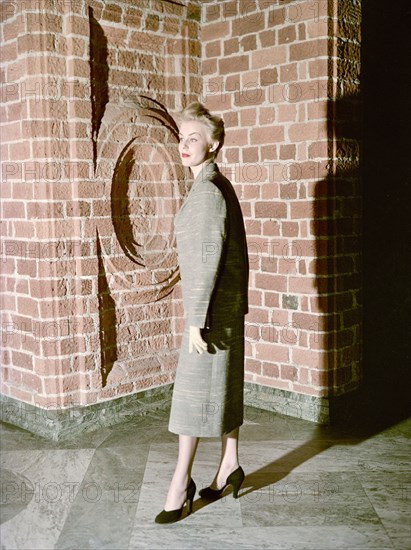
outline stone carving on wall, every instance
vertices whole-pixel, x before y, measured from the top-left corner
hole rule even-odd
[[[101,371],[104,386],[111,369],[116,361],[127,361],[127,351],[123,348],[119,355],[116,351],[116,331],[120,330],[119,325],[138,334],[135,319],[147,320],[146,314],[141,308],[160,301],[170,293],[179,279],[174,230],[174,219],[186,190],[184,172],[178,161],[177,128],[172,118],[163,107],[151,99],[140,96],[126,103],[109,103],[106,107],[98,141],[97,171],[104,176],[106,184],[106,199],[111,204],[111,217],[98,222],[99,287],[99,292],[104,294],[99,299],[100,339],[102,360]],[[165,310],[157,312],[157,319],[171,314]]]
[[[178,165],[177,135],[178,131],[173,119],[162,106],[149,98],[138,96],[135,100],[124,103],[107,105],[98,154],[99,161],[112,172],[110,193],[111,215],[113,234],[109,240],[103,238],[102,249],[106,266],[110,273],[113,289],[133,290],[138,292],[136,299],[139,303],[147,303],[159,300],[170,292],[178,274],[173,223],[185,191],[184,172]]]
[[[98,265],[98,277],[97,284],[99,311],[99,335],[101,359],[101,364],[100,369],[102,380],[102,387],[106,385],[108,376],[114,364],[118,357],[117,352],[117,331],[116,322],[115,303],[111,295],[107,279],[103,260],[101,250],[100,236],[97,229],[96,234]]]
[[[97,140],[106,105],[109,101],[108,79],[109,75],[108,58],[108,42],[103,29],[99,23],[94,17],[93,8],[88,7],[90,36],[89,47],[90,79],[90,96],[92,111],[92,130],[93,152],[93,161],[94,169],[96,169],[97,157]]]
[[[179,165],[177,124],[161,103],[145,95],[134,95],[125,102],[110,96],[109,84],[108,41],[103,28],[94,16],[93,9],[89,8],[90,45],[89,49],[91,118],[91,137],[93,144],[93,162],[95,177],[102,178],[106,192],[103,201],[110,204],[111,216],[96,217],[97,232],[99,337],[100,341],[102,387],[106,386],[109,374],[116,362],[127,361],[130,354],[119,333],[131,332],[138,338],[138,319],[151,316],[141,307],[160,301],[171,292],[179,278],[175,247],[174,218],[186,189],[183,169]],[[158,310],[156,315],[158,320],[171,313]]]

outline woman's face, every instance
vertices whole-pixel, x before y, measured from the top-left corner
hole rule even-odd
[[[219,143],[211,143],[207,128],[203,123],[196,121],[189,121],[181,123],[179,134],[179,150],[183,166],[194,167],[201,165],[213,156],[213,152],[217,147]]]

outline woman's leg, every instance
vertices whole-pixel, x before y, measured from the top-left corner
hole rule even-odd
[[[216,475],[210,486],[211,489],[220,489],[225,485],[227,477],[235,470],[239,467],[238,454],[239,427],[229,433],[222,436],[222,450],[220,464]]]
[[[179,448],[177,464],[169,489],[164,510],[169,511],[179,509],[183,505],[186,498],[186,490],[191,478],[191,472],[193,463],[199,440],[198,437],[179,435]]]

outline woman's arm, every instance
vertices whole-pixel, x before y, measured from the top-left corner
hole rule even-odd
[[[201,335],[201,329],[198,327],[190,326],[189,335],[189,354],[195,349],[200,354],[207,350],[207,343],[203,339]]]
[[[224,243],[226,236],[226,226],[227,210],[225,200],[221,192],[211,183],[193,197],[190,202],[190,214],[188,226],[179,237],[179,257],[180,269],[183,286],[184,305],[186,312],[187,324],[192,327],[196,327],[200,329],[205,327],[207,315],[217,279],[224,247]],[[195,342],[204,349],[205,343],[197,332]]]

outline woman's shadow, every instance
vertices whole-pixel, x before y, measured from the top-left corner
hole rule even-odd
[[[316,499],[325,499],[343,492],[344,488],[341,484],[338,471],[334,468],[335,455],[328,458],[327,465],[332,466],[330,470],[315,466],[315,458],[337,446],[342,446],[346,454],[349,447],[353,447],[391,427],[407,418],[407,414],[377,415],[368,402],[366,393],[362,392],[363,406],[358,404],[361,400],[352,403],[351,411],[346,411],[346,416],[334,421],[333,425],[316,425],[294,418],[288,418],[276,413],[265,412],[272,415],[275,422],[283,422],[291,425],[290,438],[280,437],[269,439],[270,433],[273,433],[273,426],[266,426],[267,437],[264,441],[274,450],[278,441],[278,448],[293,447],[279,457],[250,472],[245,472],[246,476],[238,494],[238,499],[245,499],[251,502],[257,501],[265,493],[272,503],[275,495],[282,495],[294,502],[292,494],[296,497],[304,492],[304,476]],[[350,461],[348,468],[364,472],[374,468],[373,463],[367,463],[369,452],[365,449],[364,452],[349,453]],[[232,487],[228,486],[216,500],[195,499],[192,512],[196,512],[218,501],[224,501],[225,497],[232,498]],[[298,476],[284,483],[291,473],[312,460],[314,466],[301,470],[302,478]],[[293,439],[294,428],[299,439],[306,434],[307,439],[296,446],[297,439]],[[282,452],[277,449],[274,453]],[[247,433],[244,438],[247,442]],[[378,462],[377,456],[374,462]],[[263,452],[267,454],[266,448]]]

